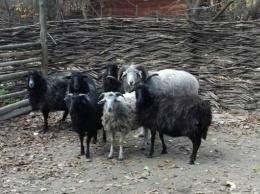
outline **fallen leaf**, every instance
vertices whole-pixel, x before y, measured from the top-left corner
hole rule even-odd
[[[258,164],[257,164],[253,166],[253,170],[260,170],[260,165]]]
[[[165,160],[165,163],[170,163],[172,161],[168,160]]]
[[[143,169],[144,170],[148,170],[150,168],[148,166],[144,166]]]
[[[230,187],[231,190],[236,188],[236,187],[235,183],[231,182],[232,181],[227,181],[225,185],[229,187]]]
[[[125,165],[126,164],[130,164],[131,162],[131,160],[124,160]]]

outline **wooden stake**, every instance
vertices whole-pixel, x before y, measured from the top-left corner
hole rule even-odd
[[[23,107],[17,110],[6,113],[8,114],[1,115],[0,121],[9,119],[14,117],[19,116],[23,114],[25,114],[31,112],[32,110],[31,106],[26,106],[24,107]]]
[[[0,75],[0,82],[13,80],[21,78],[27,74],[27,71],[22,71],[20,72],[12,73],[8,74]]]
[[[2,115],[14,110],[18,109],[22,107],[30,105],[29,104],[29,99],[24,99],[26,100],[22,100],[18,102],[5,106],[0,108],[0,115]]]
[[[45,76],[48,74],[48,58],[47,41],[47,29],[46,12],[45,1],[43,0],[39,0],[40,16],[40,26],[41,24],[40,36],[42,51],[42,60],[41,71],[44,77]]]

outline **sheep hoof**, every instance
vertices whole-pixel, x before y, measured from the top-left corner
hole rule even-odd
[[[86,162],[92,162],[92,159],[90,158],[86,158]]]
[[[162,154],[166,154],[169,153],[165,150],[162,150],[161,153]]]
[[[109,156],[106,158],[111,159],[114,157],[109,155]]]
[[[144,133],[140,133],[139,135],[138,133],[138,137],[144,137]]]
[[[123,161],[125,159],[123,157],[119,157],[118,159],[119,161]]]
[[[153,154],[152,153],[148,153],[147,156],[147,158],[152,158],[153,156]]]
[[[41,133],[46,133],[48,130],[48,128],[44,128],[44,129],[39,132]]]
[[[72,128],[69,128],[69,131],[76,131]]]
[[[141,150],[145,150],[145,148],[143,147],[141,147]]]
[[[190,160],[189,164],[194,165],[194,160]]]
[[[97,140],[95,139],[93,139],[92,143],[95,144],[97,144]]]

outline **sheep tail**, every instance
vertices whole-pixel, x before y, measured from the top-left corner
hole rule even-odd
[[[212,120],[212,115],[210,103],[208,101],[204,101],[204,103],[202,104],[200,104],[200,108],[197,110],[199,110],[198,114],[200,117],[199,122],[200,120],[199,124],[199,127],[201,132],[202,138],[205,140],[207,136],[208,128],[211,124]]]

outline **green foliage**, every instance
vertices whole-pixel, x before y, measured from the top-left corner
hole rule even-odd
[[[3,106],[7,105],[12,104],[19,101],[21,99],[11,98],[7,98],[9,99],[4,99],[2,102],[2,106]]]
[[[14,103],[21,100],[19,99],[21,98],[8,98],[6,99],[0,100],[0,105],[1,107],[7,105]],[[0,88],[0,96],[3,95],[7,94],[8,92],[9,91],[4,88]]]
[[[7,92],[7,90],[3,88],[0,88],[0,96],[3,95],[5,95]]]

